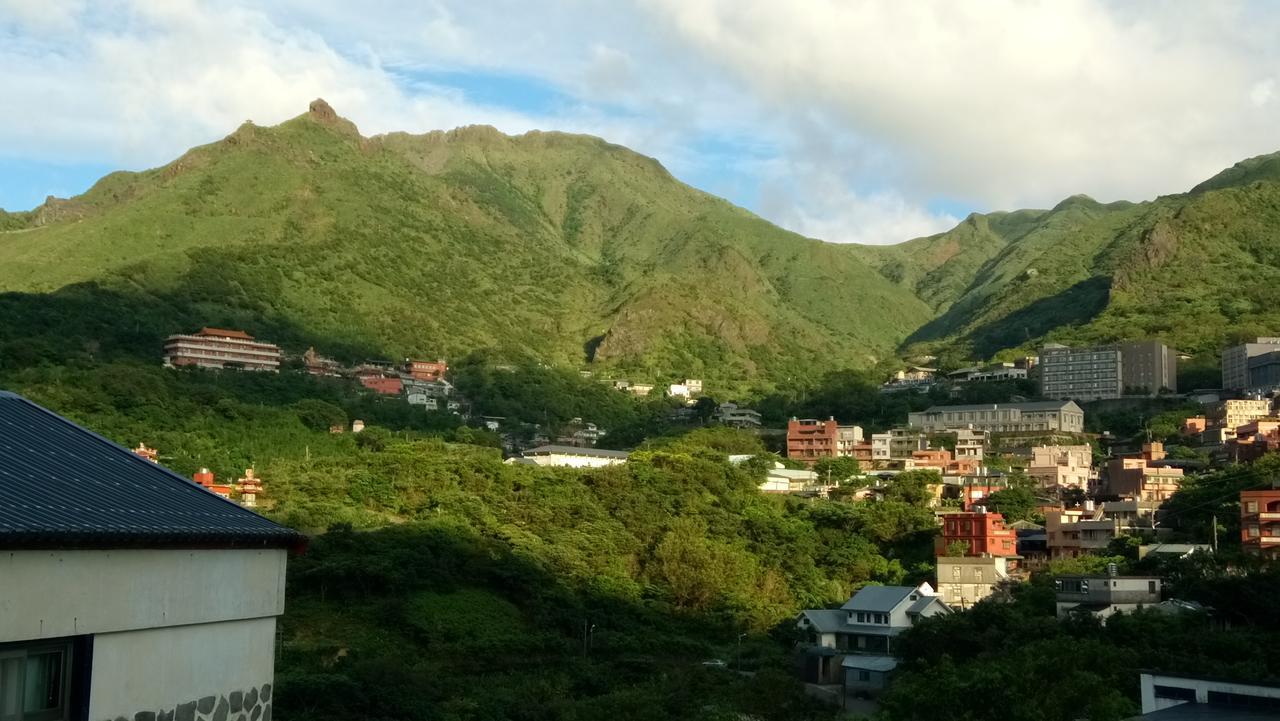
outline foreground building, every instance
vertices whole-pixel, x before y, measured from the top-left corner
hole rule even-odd
[[[1042,431],[1047,432],[1081,433],[1084,428],[1084,411],[1073,401],[1043,401],[1038,402],[944,406],[934,406],[924,411],[910,413],[908,417],[911,426],[930,432],[940,432],[966,428],[993,433]]]
[[[13,394],[0,392],[0,437],[17,443],[0,442],[0,665],[0,718],[10,721],[133,719],[270,718],[273,698],[276,620],[283,612],[287,550],[300,548],[306,539]]]
[[[1142,715],[1134,718],[1155,721],[1192,721],[1200,719],[1218,719],[1222,721],[1257,721],[1280,718],[1280,685],[1264,683],[1243,682],[1226,679],[1168,673],[1142,672],[1140,676],[1140,690]]]
[[[243,331],[205,327],[193,334],[174,334],[166,339],[164,348],[166,365],[173,367],[200,367],[205,368],[278,372],[282,351],[276,345],[259,341]]]

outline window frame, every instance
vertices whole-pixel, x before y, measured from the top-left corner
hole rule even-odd
[[[73,701],[80,701],[80,693],[73,693],[73,689],[79,681],[77,670],[77,644],[75,639],[43,639],[30,641],[0,644],[0,660],[17,658],[25,661],[19,665],[19,689],[20,705],[16,715],[5,716],[5,721],[72,721],[84,715],[82,710],[73,709]],[[51,710],[25,711],[25,692],[26,658],[55,652],[62,654],[59,705]]]

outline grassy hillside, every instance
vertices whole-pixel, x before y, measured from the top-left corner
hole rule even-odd
[[[119,333],[94,333],[128,315],[138,347],[153,355],[163,334],[208,323],[241,326],[300,350],[313,342],[340,355],[456,355],[482,348],[527,352],[557,364],[607,366],[654,379],[688,375],[730,380],[801,375],[824,368],[869,364],[885,356],[930,314],[925,304],[839,247],[800,237],[676,181],[655,161],[596,138],[537,132],[511,138],[486,127],[365,138],[320,101],[305,115],[269,129],[247,124],[220,142],[194,149],[162,169],[107,175],[82,197],[51,201],[34,212],[0,217],[0,278],[9,317],[29,317],[50,307],[79,309],[79,319],[49,335],[108,346]]]
[[[1280,277],[1280,155],[1246,160],[1186,193],[1137,204],[1122,202],[1101,204],[1085,196],[1073,196],[1052,209],[973,215],[951,231],[895,246],[852,248],[852,252],[894,282],[913,291],[937,312],[937,316],[911,334],[904,350],[937,352],[950,359],[991,357],[1001,352],[1031,350],[1044,342],[1091,343],[1133,338],[1158,338],[1195,357],[1198,365],[1214,364],[1220,347],[1234,338],[1271,332],[1280,327],[1280,309],[1273,300]]]

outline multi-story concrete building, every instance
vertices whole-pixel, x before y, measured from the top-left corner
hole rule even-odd
[[[193,334],[177,334],[169,336],[166,340],[164,348],[167,365],[174,367],[194,366],[208,368],[278,372],[282,352],[278,346],[258,341],[243,331],[205,327]]]
[[[718,422],[732,427],[748,429],[762,427],[762,417],[759,412],[749,408],[741,407],[734,403],[727,402],[719,405],[715,414],[715,418]]]
[[[936,562],[937,576],[937,591],[945,603],[952,607],[964,609],[991,595],[997,586],[1009,578],[1008,558],[1000,555],[984,555],[986,556],[938,557]]]
[[[1280,349],[1258,355],[1248,359],[1248,389],[1261,391],[1272,391],[1280,389]]]
[[[1141,453],[1110,459],[1107,466],[1107,486],[1110,493],[1123,498],[1162,502],[1169,499],[1178,489],[1183,478],[1183,469],[1158,465],[1166,456],[1161,442],[1144,443]]]
[[[1032,458],[1027,471],[1028,475],[1037,480],[1041,488],[1054,490],[1075,489],[1090,491],[1095,488],[1098,477],[1093,465],[1092,447],[1086,445],[1074,445],[1070,446],[1040,446],[1032,448]]]
[[[1046,544],[1050,559],[1071,558],[1103,552],[1118,533],[1117,520],[1105,517],[1100,509],[1070,509],[1046,511],[1045,516]]]
[[[787,457],[803,461],[811,464],[822,458],[851,457],[851,458],[866,457],[862,447],[863,429],[857,426],[840,426],[833,417],[825,421],[792,418],[788,423],[787,444]]]
[[[931,432],[938,432],[963,428],[985,431],[993,433],[1045,431],[1083,433],[1084,417],[1082,409],[1072,401],[1044,401],[1038,402],[944,406],[935,406],[921,412],[910,413],[908,417],[911,426]]]
[[[1123,396],[1124,387],[1121,351],[1116,348],[1072,348],[1055,344],[1042,348],[1040,368],[1042,396],[1053,398],[1070,398],[1082,401],[1116,398]]]
[[[1084,401],[1117,398],[1127,395],[1157,395],[1163,391],[1176,392],[1177,353],[1158,341],[1138,341],[1106,346],[1071,348],[1055,344],[1047,346],[1042,351],[1040,368],[1042,395],[1053,398],[1071,398]]]
[[[975,430],[963,428],[955,430],[956,442],[954,454],[956,460],[975,461],[981,465],[985,456],[985,448],[989,439],[989,433],[984,430]]]
[[[1242,344],[1226,348],[1222,354],[1222,385],[1224,389],[1240,391],[1251,387],[1249,371],[1249,360],[1258,356],[1280,350],[1280,337],[1257,337],[1254,342]]]
[[[1242,491],[1240,495],[1241,521],[1241,540],[1243,549],[1247,552],[1264,555],[1274,559],[1280,558],[1280,487],[1271,489]]]
[[[1160,577],[1107,575],[1103,576],[1059,576],[1054,580],[1056,599],[1057,617],[1061,619],[1073,614],[1086,613],[1104,619],[1118,612],[1130,612],[1161,603],[1161,581]]]
[[[1260,419],[1269,417],[1272,412],[1272,401],[1268,399],[1234,399],[1220,402],[1212,410],[1211,418],[1215,424],[1225,429],[1230,436],[1239,427]]]
[[[954,544],[963,543],[967,545],[966,556],[1016,556],[1016,532],[1006,527],[1002,514],[983,510],[969,512],[947,513],[943,516],[943,532],[937,542],[937,555],[953,556],[948,549]]]

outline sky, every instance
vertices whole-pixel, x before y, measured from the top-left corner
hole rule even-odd
[[[0,207],[17,211],[82,192],[107,171],[161,166],[192,146],[222,138],[247,119],[266,126],[300,114],[319,96],[367,134],[488,124],[508,133],[550,129],[594,134],[659,159],[678,179],[741,205],[788,229],[833,242],[892,243],[948,229],[970,212],[1051,206],[1077,192],[1107,201],[1182,192],[1240,159],[1280,150],[1280,5],[1268,2],[1045,0],[607,0],[441,0],[340,2],[336,0],[0,0]]]

